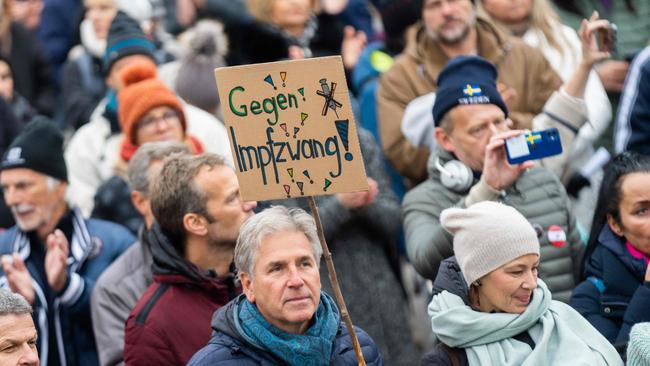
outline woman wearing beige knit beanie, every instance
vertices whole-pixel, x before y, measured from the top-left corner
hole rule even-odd
[[[450,208],[442,212],[440,222],[453,236],[454,257],[447,259],[442,263],[434,285],[434,296],[429,306],[433,332],[439,343],[433,351],[425,356],[422,365],[623,365],[622,360],[612,345],[578,313],[566,304],[553,300],[545,283],[536,276],[539,259],[539,242],[535,231],[529,222],[514,208],[497,202],[485,201],[466,208]]]

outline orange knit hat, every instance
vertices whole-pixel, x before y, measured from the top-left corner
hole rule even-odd
[[[135,127],[137,122],[148,112],[152,109],[161,106],[168,106],[176,110],[179,114],[184,132],[187,126],[181,102],[174,92],[165,86],[162,81],[156,78],[157,72],[155,65],[150,62],[141,61],[128,66],[120,73],[120,77],[123,81],[124,87],[118,94],[119,116],[119,120],[122,131],[125,135],[126,140],[133,144],[137,145],[135,139]]]

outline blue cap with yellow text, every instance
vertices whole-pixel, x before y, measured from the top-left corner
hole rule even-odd
[[[496,87],[497,70],[489,61],[477,56],[459,56],[452,59],[439,74],[437,82],[438,88],[432,112],[436,127],[447,112],[458,105],[487,104],[493,104],[497,106],[508,116],[508,109]]]

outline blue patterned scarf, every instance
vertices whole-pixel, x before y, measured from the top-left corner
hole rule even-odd
[[[312,326],[303,334],[291,334],[277,328],[266,321],[255,305],[246,300],[241,302],[235,317],[235,322],[243,336],[253,345],[272,354],[292,366],[306,366],[329,365],[334,340],[338,330],[340,321],[340,315],[334,300],[324,292],[321,292],[320,303],[314,316]]]

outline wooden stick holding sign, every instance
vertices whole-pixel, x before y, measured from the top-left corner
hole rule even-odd
[[[353,345],[358,362],[360,366],[364,366],[366,365],[359,342],[353,327],[353,324],[349,315],[338,281],[332,257],[325,239],[319,212],[314,197],[308,197],[309,205],[317,227],[317,231],[323,252],[323,255],[327,266],[329,278],[331,283],[335,298],[338,304],[342,318],[345,323],[352,340]]]
[[[325,239],[318,209],[313,196],[369,190],[348,94],[341,57],[330,57],[221,68],[214,71],[222,104],[225,122],[229,137],[241,194],[244,200],[262,200],[307,197],[316,225],[335,298],[350,334],[359,365],[365,365],[361,349],[341,292],[331,255]]]

